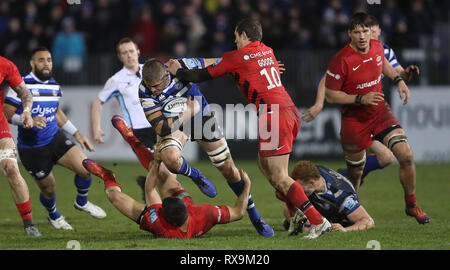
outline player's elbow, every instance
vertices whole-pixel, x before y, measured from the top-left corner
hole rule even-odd
[[[236,221],[240,220],[244,217],[246,208],[244,207],[234,207],[230,209],[230,221]]]
[[[333,90],[328,90],[328,88],[325,92],[325,99],[328,103],[333,104],[333,103],[337,103],[337,101],[335,97],[332,93],[331,91]]]

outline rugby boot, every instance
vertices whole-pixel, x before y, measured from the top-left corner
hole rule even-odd
[[[136,154],[142,166],[148,171],[149,169],[149,165],[150,161],[152,161],[154,157],[152,152],[143,144],[139,140],[134,134],[131,128],[122,117],[118,115],[114,115],[111,120],[112,124],[119,132],[125,141],[131,146],[133,150]]]
[[[322,223],[317,225],[312,225],[311,223],[310,229],[308,235],[304,236],[304,238],[309,239],[314,239],[330,231],[331,231],[331,225],[329,221],[326,218],[322,217],[323,222]]]
[[[114,173],[111,171],[103,167],[93,160],[89,159],[84,159],[82,162],[83,167],[91,173],[104,180],[105,184],[105,189],[110,186],[116,186],[122,189],[120,185],[116,182]]]
[[[421,208],[416,205],[418,204],[414,204],[412,205],[407,205],[405,209],[405,212],[407,216],[410,216],[415,218],[419,224],[425,224],[430,222],[430,218],[429,217]]]
[[[272,237],[274,236],[274,232],[272,228],[261,218],[257,219],[255,221],[251,220],[252,223],[255,228],[260,235],[266,237]]]
[[[303,227],[308,220],[304,213],[298,209],[297,209],[295,213],[290,222],[290,224],[288,230],[288,235],[290,236],[294,236],[298,234],[303,232]]]
[[[218,193],[216,188],[214,184],[207,179],[199,172],[199,176],[196,178],[191,178],[192,180],[205,195],[212,198],[216,197]]]
[[[41,234],[37,228],[33,225],[29,226],[28,226],[24,228],[26,235],[30,236],[39,237],[41,236]]]

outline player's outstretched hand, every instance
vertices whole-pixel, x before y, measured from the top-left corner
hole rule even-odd
[[[318,107],[320,106],[312,106],[305,111],[303,112],[301,117],[303,121],[310,122],[315,119],[320,112],[321,112],[322,108]]]
[[[403,100],[403,105],[406,105],[408,103],[410,96],[410,92],[405,82],[404,81],[400,81],[398,84],[398,89],[399,95],[401,100]]]
[[[251,184],[250,179],[248,175],[243,169],[239,169],[239,171],[241,178],[244,182],[247,188],[247,185],[250,189]]]
[[[83,150],[87,149],[88,151],[93,152],[95,151],[94,147],[91,144],[87,138],[78,131],[73,135],[80,145]]]
[[[418,66],[416,65],[409,65],[405,70],[406,77],[406,81],[408,82],[415,76],[416,76],[420,75],[420,70]]]
[[[332,231],[336,231],[347,232],[347,231],[341,224],[337,223],[332,223],[331,225]]]
[[[172,75],[176,75],[177,70],[181,68],[181,64],[176,60],[174,59],[170,59],[167,64],[168,70]]]
[[[46,117],[39,116],[35,116],[34,118],[33,116],[33,127],[35,127],[39,129],[44,129],[46,126]]]
[[[372,105],[377,106],[380,101],[381,103],[384,99],[384,93],[376,92],[369,92],[363,96],[361,100],[361,104],[366,105]]]

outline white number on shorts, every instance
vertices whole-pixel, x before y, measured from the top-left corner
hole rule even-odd
[[[260,71],[260,74],[265,76],[269,84],[267,87],[268,91],[269,90],[276,87],[280,87],[281,85],[281,80],[278,72],[275,67],[271,67],[270,69],[271,73],[271,76],[269,74],[266,67]],[[271,80],[270,76],[271,77],[273,78]]]

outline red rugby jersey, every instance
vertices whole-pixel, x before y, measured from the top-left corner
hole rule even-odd
[[[230,73],[238,85],[242,94],[247,102],[255,104],[258,110],[260,104],[268,104],[269,106],[273,104],[279,104],[279,108],[291,106],[294,106],[294,103],[282,84],[279,70],[278,63],[271,48],[258,41],[254,41],[240,49],[224,53],[222,57],[217,64],[206,67],[212,78],[220,77],[226,73]]]
[[[171,225],[164,219],[162,212],[162,204],[155,204],[148,207],[149,211],[149,219],[142,219],[140,226],[142,229],[147,230],[153,233],[155,237],[174,238],[187,238],[198,237],[208,232],[215,224],[224,224],[229,223],[230,217],[228,206],[202,205],[197,205],[192,201],[191,197],[184,197],[183,200],[187,207],[189,218],[188,228],[187,232],[181,231],[179,227]]]
[[[23,80],[15,64],[9,60],[5,58],[0,56],[0,85],[5,79],[9,85],[13,88],[17,87]],[[2,109],[3,99],[5,95],[4,94],[2,90],[1,89],[2,93],[1,94],[2,98],[2,102],[0,102],[0,109]]]
[[[370,92],[382,92],[382,73],[384,57],[384,49],[380,41],[372,39],[370,42],[370,51],[366,54],[362,54],[351,48],[349,44],[339,51],[329,62],[325,84],[327,89],[342,91],[351,95],[364,95]],[[374,116],[380,109],[384,107],[385,102],[379,102],[377,106],[371,105],[348,104],[342,105],[341,112],[344,117],[354,118],[360,120],[367,120]]]

